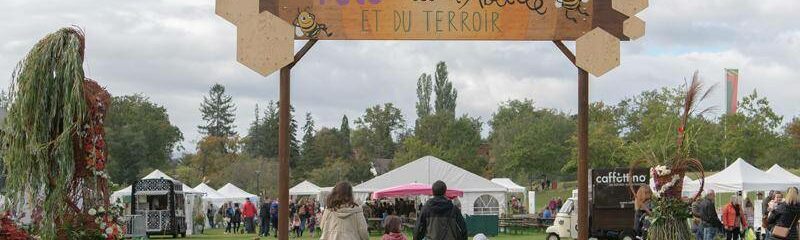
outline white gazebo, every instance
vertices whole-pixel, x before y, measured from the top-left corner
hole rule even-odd
[[[209,204],[213,204],[215,208],[220,208],[222,204],[225,200],[225,197],[223,196],[214,189],[204,183],[202,183],[197,185],[197,186],[193,188],[195,191],[200,192],[204,194],[203,199],[206,203],[205,207]]]
[[[432,184],[438,180],[442,180],[450,187],[464,191],[464,197],[459,199],[462,207],[462,213],[470,215],[490,215],[499,214],[505,207],[507,188],[454,165],[432,156],[426,156],[358,185],[354,189],[354,193],[358,201],[363,201],[369,197],[372,192],[383,189],[411,183],[417,183]]]
[[[289,192],[290,196],[294,197],[303,196],[312,196],[318,201],[320,200],[320,196],[322,189],[318,186],[315,184],[307,180],[300,183],[289,189]]]
[[[800,182],[800,177],[797,176],[777,164],[774,164],[773,166],[766,171],[766,173],[770,174],[770,175],[782,178],[789,179],[799,182]]]
[[[705,178],[705,184],[704,189],[710,189],[716,192],[760,191],[779,190],[784,190],[790,187],[800,185],[800,181],[796,181],[792,179],[779,176],[772,175],[760,170],[749,164],[744,160],[740,158],[723,170],[711,176]]]
[[[491,180],[491,181],[506,188],[507,188],[509,193],[524,193],[528,190],[526,188],[519,185],[513,182],[511,179],[507,178],[495,178]]]
[[[250,199],[254,204],[258,204],[258,196],[249,193],[239,188],[231,183],[228,183],[216,191],[223,197],[224,201],[228,202],[239,203],[240,206],[244,203],[246,199]]]

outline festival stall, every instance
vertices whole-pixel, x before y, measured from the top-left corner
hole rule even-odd
[[[194,191],[200,192],[204,194],[202,198],[204,202],[203,207],[205,209],[207,209],[208,205],[212,203],[215,208],[220,208],[225,201],[225,197],[209,186],[205,183],[201,183],[194,187]]]
[[[202,202],[203,192],[197,191],[185,184],[181,183],[184,203],[184,208],[186,219],[185,217],[186,226],[194,226],[194,216],[199,213],[197,211],[202,209],[203,204]],[[111,203],[119,201],[125,204],[125,214],[132,214],[131,210],[132,200],[131,196],[132,194],[132,186],[127,187],[112,193],[110,199]],[[162,179],[174,181],[176,180],[161,171],[157,169],[152,172],[141,179],[141,180],[156,179]],[[186,233],[188,235],[192,235],[194,232],[192,227],[188,227]]]
[[[462,190],[465,195],[457,200],[462,204],[462,213],[468,215],[499,215],[504,209],[508,189],[482,177],[432,156],[426,156],[356,186],[354,192],[356,198],[361,204],[370,197],[372,193],[401,184],[412,183],[432,184],[438,180],[444,181],[449,188]]]
[[[525,208],[529,204],[525,204],[528,202],[527,189],[515,183],[509,178],[495,178],[491,180],[491,181],[508,189],[506,198],[509,199],[508,208],[511,214],[521,214],[528,213]]]
[[[777,164],[774,164],[773,166],[766,171],[766,173],[776,177],[794,180],[795,181],[800,182],[800,177],[797,176]]]
[[[227,183],[227,184],[217,190],[218,193],[223,196],[224,201],[226,202],[239,203],[240,207],[244,203],[246,199],[250,199],[254,204],[259,202],[259,197],[253,194],[251,194],[239,188],[231,183]]]
[[[800,185],[800,182],[783,176],[772,175],[760,170],[749,164],[744,160],[740,158],[723,170],[715,174],[705,178],[705,183],[704,190],[710,189],[720,193],[726,192],[755,191],[784,190],[790,187]]]
[[[313,197],[318,202],[322,201],[321,196],[322,189],[315,184],[311,182],[306,180],[289,189],[289,195],[294,199],[302,197]]]

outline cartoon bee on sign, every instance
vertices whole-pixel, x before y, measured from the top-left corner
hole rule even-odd
[[[577,23],[577,19],[576,18],[569,15],[570,12],[577,12],[585,16],[589,16],[589,14],[585,12],[585,8],[582,7],[583,3],[587,3],[590,1],[588,0],[556,0],[555,3],[557,8],[564,8],[565,10],[565,15],[567,19],[571,20],[576,23]]]
[[[296,27],[296,34],[299,38],[305,36],[305,37],[314,39],[319,37],[319,33],[324,33],[328,38],[334,34],[328,32],[327,26],[324,24],[317,23],[316,18],[314,14],[310,12],[310,9],[302,10],[301,12],[298,8],[298,15],[294,22],[294,26]]]

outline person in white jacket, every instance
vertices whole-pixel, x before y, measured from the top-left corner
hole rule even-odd
[[[367,222],[363,212],[362,208],[357,205],[354,200],[352,190],[352,186],[346,182],[340,182],[334,188],[326,201],[326,208],[323,213],[321,224],[320,226],[322,230],[320,240],[369,240],[369,235]]]

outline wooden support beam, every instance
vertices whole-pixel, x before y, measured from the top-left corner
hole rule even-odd
[[[289,216],[289,180],[290,176],[289,161],[289,148],[290,134],[289,130],[290,114],[290,84],[291,70],[318,41],[314,39],[307,42],[294,56],[294,61],[288,65],[280,69],[280,82],[279,113],[279,144],[278,148],[279,154],[279,210],[279,219],[284,219],[278,221],[278,240],[289,240],[289,228],[288,224]]]

